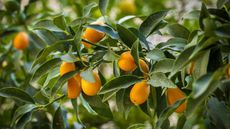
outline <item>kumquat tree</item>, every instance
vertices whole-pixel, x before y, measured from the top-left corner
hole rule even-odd
[[[196,0],[192,1],[186,0],[176,1],[162,0],[30,0],[0,0],[0,129],[230,129],[230,0]]]

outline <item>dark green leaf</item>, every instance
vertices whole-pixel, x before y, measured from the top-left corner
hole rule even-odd
[[[133,44],[137,39],[137,37],[130,31],[124,27],[118,24],[117,23],[117,28],[118,34],[123,43],[129,47],[130,48],[131,48]]]
[[[32,117],[32,112],[27,112],[29,113],[25,113],[17,122],[15,126],[15,129],[24,129],[24,127],[27,123],[31,121]]]
[[[223,103],[225,102],[221,102],[216,98],[213,97],[209,99],[208,104],[208,111],[210,115],[211,118],[217,127],[221,128],[222,129],[229,129],[230,127],[230,113],[229,108]]]
[[[58,108],[55,113],[53,118],[52,129],[66,129],[66,127],[64,121],[63,114],[61,108],[62,107],[58,107]]]
[[[225,24],[219,27],[215,30],[215,34],[220,37],[225,38],[230,38],[230,25],[229,24]]]
[[[99,93],[100,94],[104,94],[118,89],[122,89],[127,88],[132,85],[136,83],[141,81],[142,80],[137,77],[138,76],[129,75],[126,75],[122,76],[115,78],[108,82],[104,85]],[[128,80],[130,81],[127,81]]]
[[[169,35],[170,33],[172,36],[181,38],[188,39],[190,32],[188,29],[183,26],[179,24],[175,24],[177,23],[173,24],[172,24],[168,26]]]
[[[155,128],[157,129],[161,129],[161,127],[168,118],[177,108],[178,107],[186,100],[184,99],[180,100],[179,100],[171,106],[165,109],[160,115]]]
[[[53,21],[56,26],[63,30],[67,30],[67,27],[65,19],[63,15],[61,15],[56,17],[55,17]]]
[[[22,90],[18,88],[14,87],[8,87],[0,89],[0,96],[3,97],[18,99],[25,102],[30,103],[35,103],[35,102],[31,96],[29,94]]]
[[[168,11],[158,11],[160,12],[156,12],[152,14],[145,19],[141,25],[139,29],[141,33],[142,32],[145,36],[148,36],[152,31],[153,30],[158,26],[158,25],[164,18],[167,14]]]
[[[41,76],[49,72],[49,70],[51,70],[61,62],[60,58],[55,58],[51,59],[44,63],[39,67],[38,66],[38,70],[37,68],[33,75],[32,79],[33,81],[37,81]]]
[[[92,108],[89,104],[84,98],[81,94],[80,96],[80,99],[82,104],[88,112],[92,114],[93,115],[97,115],[97,114]]]

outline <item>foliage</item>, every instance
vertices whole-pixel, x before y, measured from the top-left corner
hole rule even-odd
[[[203,2],[201,9],[189,12],[184,18],[195,22],[191,26],[171,22],[172,20],[167,18],[171,10],[157,11],[143,17],[144,11],[139,8],[135,14],[125,16],[121,13],[117,13],[115,18],[109,17],[116,0],[100,0],[96,2],[83,1],[75,2],[71,0],[62,1],[63,7],[71,8],[75,12],[76,16],[69,16],[62,13],[58,14],[47,6],[47,1],[30,0],[23,10],[20,6],[20,0],[7,0],[4,4],[4,8],[0,10],[0,65],[0,116],[6,119],[0,119],[0,128],[48,128],[58,129],[77,128],[89,128],[93,126],[100,128],[101,124],[112,121],[121,128],[163,128],[190,129],[194,127],[205,128],[230,129],[230,111],[230,83],[229,79],[230,45],[230,2],[223,0],[218,0],[216,8],[209,8]],[[77,99],[67,99],[66,81],[80,73],[81,77],[90,82],[94,82],[93,71],[98,71],[102,86],[98,94],[94,96],[88,96],[82,92]],[[129,94],[132,86],[144,79],[150,86],[150,94],[146,102],[140,105],[134,105],[130,100]],[[137,68],[131,72],[122,71],[117,64],[121,54],[130,50]],[[30,44],[28,48],[20,51],[13,48],[12,41],[15,35],[22,30],[28,33],[30,38]],[[187,95],[172,105],[167,105],[165,94],[166,88],[173,88],[178,87]],[[104,38],[96,44],[81,38],[87,27],[107,34]],[[59,68],[62,61],[74,63],[77,69],[62,76],[59,75]],[[183,113],[177,114],[179,120],[173,125],[169,118],[184,101],[188,105]],[[171,37],[167,41],[153,45],[148,39],[156,35]],[[149,65],[149,72],[144,74],[138,59],[143,59]],[[97,20],[105,21],[104,25],[89,24]],[[92,45],[91,49],[84,47],[81,41]],[[186,72],[194,62],[194,68],[192,73]],[[136,1],[137,7],[144,3]],[[44,5],[40,9],[35,8],[40,4]],[[198,22],[199,26],[191,27]],[[135,24],[135,20],[143,21]],[[108,68],[113,72],[110,76]],[[154,3],[144,5],[150,6]]]

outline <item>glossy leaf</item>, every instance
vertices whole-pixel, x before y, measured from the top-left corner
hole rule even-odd
[[[34,99],[27,93],[21,89],[14,87],[4,87],[6,88],[1,88],[0,91],[0,96],[3,97],[18,99],[25,102],[30,103],[35,103]]]
[[[64,123],[63,113],[62,112],[61,107],[58,107],[58,108],[55,113],[53,118],[52,129],[66,129],[66,125]]]
[[[41,76],[49,72],[49,70],[51,70],[61,62],[62,61],[58,58],[53,58],[55,59],[51,59],[44,63],[39,67],[37,68],[33,75],[32,80],[34,81],[38,80]]]
[[[145,36],[148,36],[152,31],[153,30],[157,27],[157,26],[164,18],[167,14],[168,11],[158,11],[160,12],[156,12],[152,14],[145,19],[141,25],[139,29],[141,33],[142,32]]]
[[[122,89],[127,88],[132,85],[136,83],[141,81],[142,80],[137,77],[132,75],[125,75],[115,78],[108,82],[104,85],[99,93],[100,94],[104,94],[118,89]],[[127,81],[128,80],[130,81]]]
[[[167,78],[165,74],[158,72],[156,73],[152,73],[150,77],[150,80],[148,80],[148,84],[152,85],[150,86],[159,87],[163,87],[172,88],[177,86],[171,81],[171,80]]]
[[[152,60],[157,61],[161,60],[165,58],[166,58],[164,54],[164,52],[159,49],[155,48],[156,49],[153,49],[147,53],[146,52],[146,57]]]
[[[169,35],[170,33],[172,36],[181,38],[188,39],[190,32],[188,29],[183,26],[179,24],[172,24],[168,26]]]
[[[126,45],[127,45],[130,49],[135,41],[136,41],[137,37],[130,31],[124,27],[118,24],[117,23],[117,28],[118,34],[123,43]]]

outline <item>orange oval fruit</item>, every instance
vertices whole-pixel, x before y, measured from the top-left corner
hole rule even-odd
[[[166,91],[166,96],[168,105],[172,106],[170,105],[172,105],[177,101],[186,97],[184,93],[178,88],[168,88]],[[186,102],[182,103],[175,111],[175,112],[180,113],[184,112],[186,108]]]
[[[105,34],[105,33],[97,31],[97,30],[90,28],[86,28],[86,29],[83,35],[82,34],[82,38],[89,41],[93,43],[97,43],[98,42],[102,39],[104,38]],[[91,23],[93,25],[104,25],[104,22],[98,21]],[[84,42],[81,43],[87,48],[90,48],[91,46],[92,45]]]
[[[99,91],[101,87],[101,81],[98,74],[95,72],[93,73],[95,81],[94,83],[93,81],[93,83],[83,79],[82,77],[81,82],[82,89],[85,94],[89,96],[93,96],[97,94]]]
[[[26,32],[19,32],[15,37],[13,41],[13,44],[14,48],[19,49],[17,50],[22,50],[28,47],[29,43],[29,37]]]
[[[68,81],[67,94],[68,92],[68,98],[72,99],[76,98],[80,95],[81,89],[81,87],[79,83],[74,76],[72,79],[71,77]]]
[[[144,76],[147,76],[148,71],[149,73],[149,68],[147,64],[144,60],[140,59],[139,61],[141,69],[143,70],[144,74]]]
[[[147,83],[146,81],[142,81],[137,83],[132,87],[132,88],[130,92],[130,99],[132,103],[136,105],[143,104],[148,98],[150,91],[150,87]]]
[[[75,70],[75,64],[74,63],[64,62],[63,62],[60,67],[60,75],[62,76],[67,73]]]
[[[137,67],[134,60],[133,56],[132,56],[130,51],[125,51],[127,52],[122,53],[119,59],[118,64],[119,68],[123,70],[123,71],[130,72],[134,71],[136,68]]]
[[[136,8],[135,1],[133,0],[121,0],[120,4],[119,4],[121,12],[125,14],[134,14],[136,12]]]

